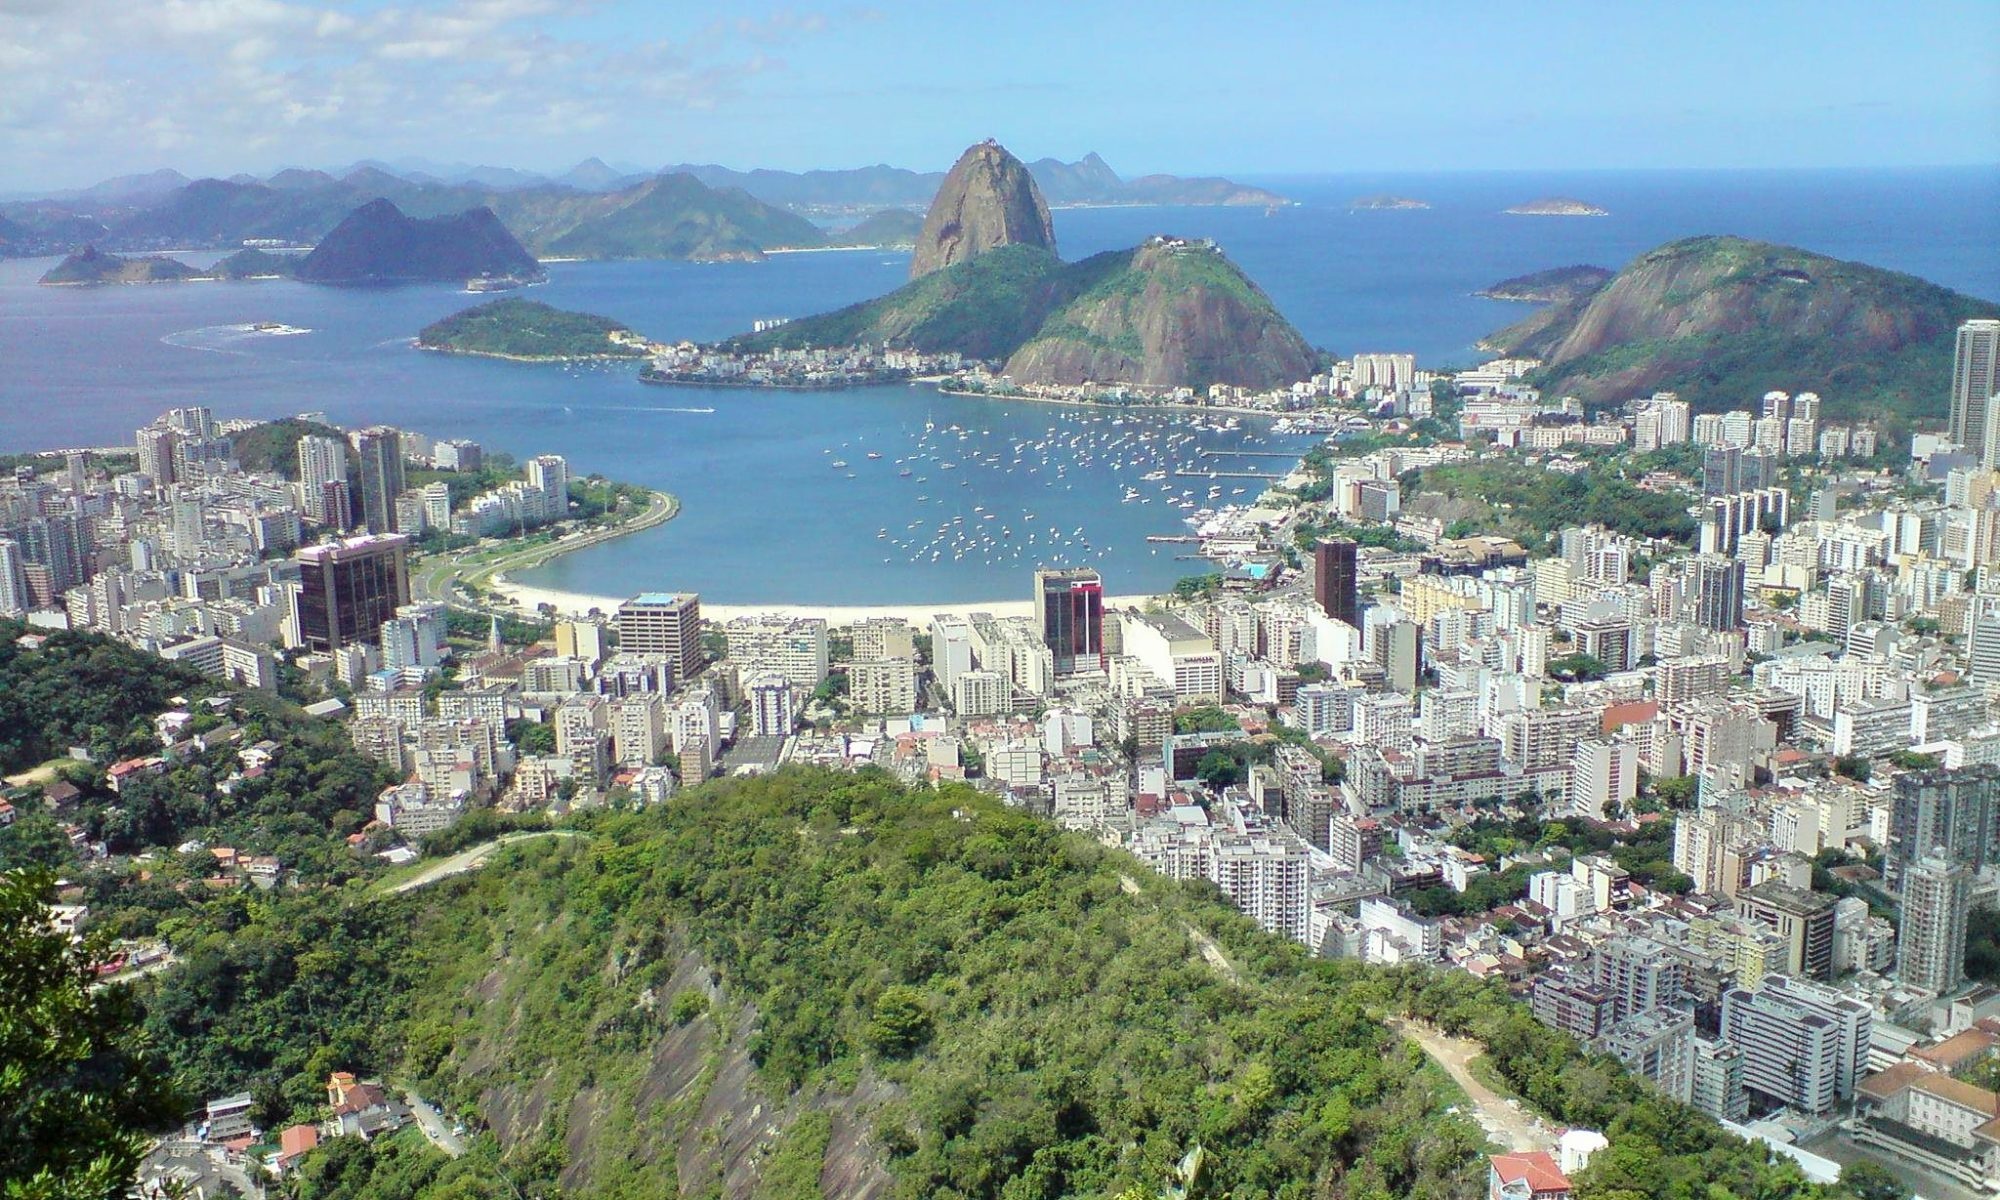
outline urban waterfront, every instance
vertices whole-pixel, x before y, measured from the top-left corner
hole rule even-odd
[[[1130,481],[1098,453],[1087,466],[1076,455],[1128,431],[1157,438],[1186,418],[1147,412],[1114,429],[1103,416],[1042,405],[942,396],[923,386],[803,393],[640,386],[630,365],[548,366],[415,354],[406,343],[419,327],[477,300],[452,288],[336,289],[281,282],[69,289],[36,288],[44,260],[0,262],[0,360],[9,364],[0,445],[10,450],[116,443],[167,406],[201,404],[224,416],[273,416],[316,409],[341,424],[391,423],[441,436],[466,436],[518,456],[561,453],[579,469],[674,492],[687,502],[674,522],[531,571],[520,582],[598,595],[658,586],[695,588],[718,603],[944,603],[1019,596],[1031,561],[1090,561],[1118,593],[1159,589],[1195,568],[1145,536],[1184,532],[1178,508],[1124,500]],[[1488,175],[1270,181],[1302,204],[1289,209],[1117,208],[1058,210],[1057,232],[1067,258],[1125,245],[1160,230],[1217,238],[1313,342],[1339,352],[1408,351],[1429,367],[1473,362],[1475,338],[1531,310],[1470,294],[1508,274],[1579,261],[1614,266],[1669,237],[1727,229],[1910,271],[1979,295],[2000,295],[2000,264],[1978,250],[1994,243],[1993,171],[1606,173],[1565,178]],[[563,307],[603,313],[657,338],[715,339],[765,317],[806,315],[882,293],[903,281],[908,256],[890,251],[779,254],[762,263],[557,263],[530,296]],[[886,469],[915,446],[927,423],[962,428],[1000,461],[974,460],[947,489]],[[914,553],[955,519],[1011,527],[1006,551]],[[1586,196],[1612,210],[1604,219],[1502,216],[1505,204],[1555,189]],[[1431,210],[1349,213],[1349,198],[1387,187],[1431,200]],[[1251,420],[1240,433],[1202,433],[1190,448],[1282,450]],[[1203,469],[1273,471],[1278,459],[1203,459]],[[1012,471],[1021,444],[1044,444],[1047,472]],[[1193,499],[1240,502],[1255,494],[1240,478],[1211,498],[1204,480]],[[313,331],[301,336],[258,336],[246,327],[271,320]],[[828,465],[844,455],[856,478]],[[1062,539],[1046,560],[1050,526]]]

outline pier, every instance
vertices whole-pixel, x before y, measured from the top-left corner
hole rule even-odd
[[[1283,481],[1289,473],[1266,473],[1246,471],[1183,471],[1177,470],[1171,473],[1173,478],[1194,479],[1222,479],[1226,478],[1253,479],[1269,482]]]
[[[1209,448],[1197,448],[1196,455],[1203,457],[1257,457],[1286,459],[1295,461],[1301,457],[1300,453],[1281,451],[1232,450]]]

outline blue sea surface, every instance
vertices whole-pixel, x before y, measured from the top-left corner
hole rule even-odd
[[[339,290],[278,281],[70,289],[35,286],[51,260],[0,261],[0,452],[129,442],[131,431],[171,406],[203,403],[222,416],[268,417],[315,410],[344,425],[386,422],[440,436],[464,436],[517,456],[560,452],[579,469],[674,491],[685,505],[672,523],[558,560],[527,581],[594,594],[694,588],[716,603],[937,603],[1027,596],[1029,569],[1041,562],[1090,562],[1115,593],[1155,590],[1200,567],[1146,536],[1185,532],[1175,500],[1241,502],[1256,492],[1254,479],[1136,480],[1167,460],[1203,471],[1276,471],[1283,460],[1192,452],[1296,449],[1253,420],[1234,432],[1189,431],[1184,415],[1126,417],[1037,404],[946,397],[920,386],[799,394],[640,385],[630,366],[556,366],[446,357],[414,351],[408,341],[421,326],[479,300],[450,286]],[[1475,340],[1530,310],[1470,294],[1506,276],[1578,262],[1613,266],[1676,236],[1734,232],[1906,271],[1984,298],[2000,297],[2000,168],[1882,172],[1654,172],[1311,177],[1256,180],[1299,201],[1287,208],[1101,208],[1058,211],[1057,236],[1065,258],[1128,246],[1154,232],[1215,238],[1314,343],[1339,352],[1407,351],[1434,367],[1476,362]],[[906,278],[906,254],[853,251],[775,255],[763,263],[557,263],[532,298],[613,317],[655,338],[706,340],[746,329],[755,318],[805,315],[884,293]],[[1601,218],[1506,216],[1502,208],[1547,195],[1571,195],[1611,210]],[[1349,211],[1350,199],[1384,191],[1429,201],[1427,211]],[[246,333],[259,320],[310,328],[294,338]],[[953,473],[916,468],[953,460]]]

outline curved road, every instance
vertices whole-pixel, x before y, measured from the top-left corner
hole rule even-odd
[[[485,589],[496,575],[534,568],[563,555],[664,523],[678,514],[679,500],[669,493],[654,491],[645,511],[617,524],[592,528],[559,540],[523,547],[477,563],[468,561],[505,545],[505,541],[482,540],[477,546],[427,557],[411,571],[412,600],[441,602],[451,607],[483,615],[520,616],[517,605],[497,605],[475,602],[459,590],[458,584]]]
[[[512,833],[470,848],[436,862],[409,878],[391,886],[377,888],[376,896],[399,895],[427,886],[438,881],[482,867],[495,851],[512,842],[549,837],[585,837],[581,831],[565,829]]]

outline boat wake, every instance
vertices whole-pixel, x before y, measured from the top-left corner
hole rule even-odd
[[[173,347],[227,355],[248,356],[250,352],[239,347],[241,343],[261,337],[302,335],[313,331],[308,329],[270,323],[247,323],[210,326],[167,334],[160,338],[159,342]]]

